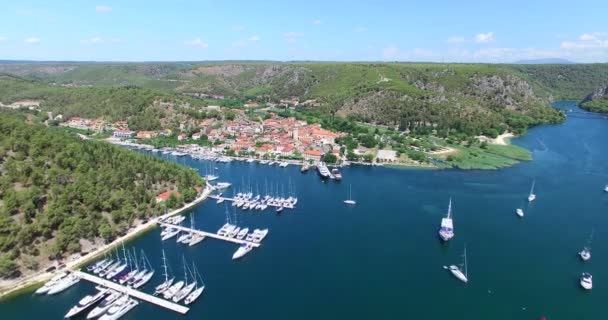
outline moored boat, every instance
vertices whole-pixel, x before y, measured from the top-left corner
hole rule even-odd
[[[47,294],[50,295],[58,294],[58,293],[62,292],[71,287],[80,281],[80,277],[74,274],[70,274],[64,278],[60,280],[53,286],[48,290]]]
[[[112,290],[110,290],[109,295],[105,297],[101,303],[88,313],[87,318],[88,319],[93,319],[98,317],[105,313],[112,305],[113,303],[123,295],[122,293]]]
[[[38,288],[35,292],[37,294],[42,294],[46,293],[53,287],[61,280],[68,276],[68,273],[63,272],[61,273],[56,275],[44,284],[42,287]]]
[[[110,291],[106,288],[98,288],[98,291],[96,293],[88,295],[83,298],[74,306],[67,312],[64,318],[71,318],[78,315],[92,307],[97,303],[103,299]]]

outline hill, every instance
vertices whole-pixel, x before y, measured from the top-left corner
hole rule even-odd
[[[32,118],[25,119],[21,116],[6,112],[0,112],[0,172],[0,277],[14,276],[40,267],[49,263],[49,259],[66,253],[74,252],[124,233],[129,227],[165,211],[165,205],[156,203],[155,196],[164,190],[179,190],[183,197],[166,202],[168,207],[175,207],[182,201],[189,201],[196,196],[195,187],[204,183],[197,173],[185,167],[140,154],[102,142],[80,140],[64,131],[26,122],[33,122]]]
[[[593,112],[608,113],[608,86],[599,88],[588,95],[581,101],[580,106],[582,108]]]

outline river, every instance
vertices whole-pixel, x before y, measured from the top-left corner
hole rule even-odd
[[[531,150],[534,159],[506,169],[491,171],[395,169],[381,167],[353,167],[343,169],[343,182],[322,182],[314,171],[303,175],[296,166],[282,168],[242,162],[215,165],[222,181],[231,182],[236,189],[248,184],[263,191],[265,184],[294,185],[299,199],[297,208],[278,215],[273,211],[255,212],[237,210],[238,224],[252,228],[269,228],[270,232],[260,248],[255,249],[238,262],[230,259],[238,245],[208,238],[194,247],[186,247],[171,241],[161,242],[157,228],[126,245],[144,250],[154,266],[161,266],[161,248],[168,254],[173,271],[179,276],[183,275],[181,260],[194,261],[206,284],[206,290],[185,317],[143,302],[122,319],[370,319],[540,319],[600,319],[604,313],[602,302],[608,298],[608,231],[603,226],[608,224],[608,194],[602,191],[608,180],[608,122],[605,118],[579,110],[573,102],[558,102],[555,107],[575,110],[564,124],[535,127],[512,142]],[[5,319],[58,319],[93,287],[89,283],[82,283],[56,296],[34,296],[26,294],[1,303],[0,312]],[[197,228],[214,232],[224,223],[226,206],[208,200],[193,211]],[[455,237],[448,245],[440,243],[436,231],[452,197]],[[459,263],[466,243],[469,283],[463,284],[441,266]],[[593,230],[592,260],[583,264],[577,256]],[[578,282],[582,271],[594,274],[594,290],[587,292],[581,289]],[[209,162],[163,156],[205,172]],[[535,178],[537,199],[529,205],[525,199]],[[347,198],[351,183],[356,206],[347,208],[342,201]],[[149,292],[161,279],[159,267],[153,281],[144,288]],[[513,211],[521,206],[527,215],[519,219]]]

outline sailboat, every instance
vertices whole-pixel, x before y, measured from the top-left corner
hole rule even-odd
[[[443,267],[449,269],[450,272],[457,278],[462,281],[466,283],[468,282],[467,266],[466,249],[466,245],[464,248],[463,260],[463,264],[461,266],[451,265],[448,267]]]
[[[355,205],[356,203],[356,201],[352,199],[352,183],[349,187],[350,190],[349,195],[349,199],[345,200],[344,201],[345,204],[351,205]]]
[[[170,299],[181,291],[182,289],[187,283],[188,277],[187,279],[187,274],[185,262],[185,258],[183,256],[184,265],[185,281],[181,280],[175,283],[163,292],[163,297],[166,299]]]
[[[536,199],[536,195],[534,193],[535,181],[534,179],[531,187],[530,193],[528,197],[528,201],[531,202],[535,200]]]
[[[440,237],[443,241],[448,241],[454,237],[454,233],[452,217],[451,204],[451,199],[450,197],[447,215],[444,219],[443,217],[442,219],[440,228],[438,232]]]
[[[159,285],[155,287],[155,295],[162,293],[168,289],[173,283],[175,279],[174,277],[170,278],[169,277],[168,273],[167,268],[166,258],[164,250],[162,250],[163,267],[164,271],[165,281]]]
[[[588,261],[591,257],[591,250],[590,245],[592,240],[593,234],[593,230],[587,242],[587,244],[583,249],[583,250],[578,253],[582,260],[584,261]]]
[[[188,305],[192,303],[201,295],[205,288],[205,285],[202,278],[198,272],[196,267],[193,262],[194,273],[196,286],[195,290],[190,293],[183,302],[187,305]],[[197,275],[200,280],[201,284],[199,288],[198,281],[197,282],[196,279]]]
[[[145,254],[142,249],[142,253],[143,259],[142,257],[143,267],[145,272],[142,277],[133,284],[133,288],[137,289],[138,288],[146,284],[153,276],[155,272]],[[146,266],[147,263],[147,268]]]
[[[182,289],[177,292],[172,298],[173,302],[177,303],[183,299],[191,293],[194,289],[197,284],[196,283],[196,279],[185,263],[185,258],[183,258],[184,260],[185,285]],[[192,282],[188,284],[188,273],[190,273],[191,274]]]

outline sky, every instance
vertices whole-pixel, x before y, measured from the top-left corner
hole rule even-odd
[[[524,59],[562,58],[578,62],[608,62],[608,0],[575,0],[445,1],[430,0],[422,1],[327,1],[312,0],[298,1],[171,0],[167,1],[119,0],[96,1],[82,0],[47,1],[43,0],[3,0],[0,16],[0,59],[16,60],[126,61],[272,60],[371,61],[413,61],[506,63]]]

